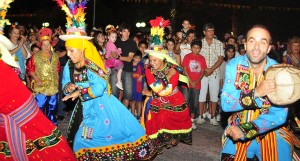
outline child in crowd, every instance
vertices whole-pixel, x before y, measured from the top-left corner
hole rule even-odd
[[[186,34],[189,29],[190,29],[191,25],[189,21],[190,20],[183,20],[182,25],[183,28],[181,30],[182,34],[182,38],[185,39],[187,35]]]
[[[149,61],[148,54],[144,52],[146,51],[144,50],[148,49],[148,43],[145,41],[140,41],[138,45],[138,51],[136,52],[141,52],[142,56],[141,62],[145,65],[148,65],[149,63]]]
[[[40,47],[39,48],[36,44],[32,44],[30,48],[31,54],[31,56],[35,55],[37,53],[41,50]],[[31,81],[32,78],[28,75],[26,75],[26,85],[30,91],[31,89],[31,83],[32,79]],[[26,64],[26,66],[28,62],[27,60]]]
[[[122,52],[121,53],[121,49],[118,49],[114,44],[117,39],[117,32],[115,28],[113,28],[107,31],[108,41],[106,45],[106,52],[105,59],[106,57],[105,66],[107,68],[113,68],[117,70],[118,70],[117,75],[117,81],[116,85],[119,89],[123,90],[123,87],[121,79],[122,70],[123,66],[124,66],[122,61],[116,58],[111,57],[111,53],[114,52],[118,55],[120,56]]]
[[[33,55],[40,51],[40,49],[36,44],[32,44],[30,50],[31,48],[31,55]]]
[[[181,31],[177,31],[179,32],[175,32],[177,33],[175,34],[173,39],[174,39],[176,44],[181,44],[185,39],[183,37],[183,33]]]
[[[205,59],[200,53],[202,46],[202,42],[199,40],[196,40],[192,41],[191,46],[192,53],[187,54],[184,58],[182,64],[185,73],[188,78],[189,82],[189,85],[188,100],[186,100],[190,108],[192,123],[192,128],[196,130],[196,125],[195,123],[196,119],[194,119],[198,107],[200,90],[201,86],[201,80],[204,76],[204,72],[207,67],[205,60]],[[203,114],[203,109],[199,109],[200,115],[201,117]]]
[[[142,94],[144,82],[144,76],[145,72],[144,70],[144,66],[141,60],[142,58],[142,53],[139,49],[135,54],[133,58],[133,88],[132,95],[133,97],[131,101],[131,111],[134,116],[136,111],[136,118],[139,120],[141,116],[142,104]]]

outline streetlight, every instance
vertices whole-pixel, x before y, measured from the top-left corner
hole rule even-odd
[[[146,26],[146,23],[144,22],[137,22],[136,25],[137,28],[142,28]]]
[[[42,23],[42,25],[44,28],[49,27],[49,22],[46,22]]]

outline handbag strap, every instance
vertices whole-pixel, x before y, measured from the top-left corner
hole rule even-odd
[[[300,64],[296,57],[295,58],[294,54],[291,54],[292,59],[299,65]]]

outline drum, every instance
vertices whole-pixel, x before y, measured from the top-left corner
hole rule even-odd
[[[293,103],[297,101],[300,97],[300,68],[292,65],[286,64],[278,64],[269,67],[266,72],[265,79],[269,79],[277,81],[276,82],[276,91],[268,94],[267,95],[269,99],[273,104],[278,105],[285,105]]]

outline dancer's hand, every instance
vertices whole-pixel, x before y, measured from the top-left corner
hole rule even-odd
[[[72,98],[72,102],[73,101],[77,98],[79,97],[80,92],[81,91],[77,90],[72,93],[66,96],[62,99],[62,101],[66,101],[71,98]]]
[[[257,97],[261,97],[265,96],[270,93],[273,92],[277,91],[276,90],[276,84],[275,80],[263,80],[256,88],[255,92],[255,96]]]
[[[240,127],[235,126],[231,126],[225,131],[225,135],[228,136],[229,136],[235,141],[236,141],[243,138],[244,136],[244,135],[240,129],[238,128]]]
[[[77,85],[73,83],[70,83],[67,88],[66,91],[66,93],[68,93],[75,90],[77,87]]]
[[[148,96],[152,96],[152,92],[146,89],[145,88],[142,92],[142,94]]]

